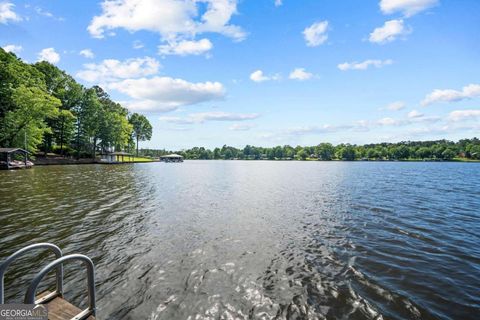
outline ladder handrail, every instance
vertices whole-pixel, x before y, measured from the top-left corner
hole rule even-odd
[[[53,269],[57,267],[67,261],[74,260],[78,260],[82,261],[87,269],[88,296],[89,302],[89,308],[84,310],[78,315],[74,319],[85,319],[91,315],[95,316],[96,312],[95,291],[95,276],[94,265],[91,259],[84,255],[80,254],[70,254],[57,259],[49,264],[45,267],[35,276],[27,290],[25,297],[24,303],[29,304],[33,304],[35,300],[36,289],[43,278]]]
[[[8,257],[5,261],[0,264],[0,304],[4,304],[4,276],[6,271],[8,267],[14,260],[23,255],[29,251],[36,249],[48,249],[55,253],[57,260],[63,256],[61,249],[55,245],[48,243],[39,243],[37,244],[33,244],[23,248],[17,251]],[[54,294],[49,298],[53,298],[57,296],[63,296],[63,265],[61,264],[56,266],[56,290]]]

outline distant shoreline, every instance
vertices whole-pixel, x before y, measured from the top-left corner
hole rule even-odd
[[[282,159],[185,159],[185,161],[253,161],[251,162],[258,161],[262,161],[281,162],[279,161],[288,162],[467,162],[480,163],[480,160],[468,159],[462,160],[464,159],[440,160],[424,160],[420,159],[398,160],[363,160],[359,159],[351,160],[342,160],[338,159],[326,160],[313,159],[299,160],[294,159],[290,160]]]
[[[256,161],[285,162],[390,162],[388,163],[397,162],[434,162],[438,163],[445,162],[480,163],[480,160],[468,159],[437,160],[424,160],[420,159],[398,160],[363,160],[359,159],[355,160],[342,160],[338,159],[326,160],[310,159],[302,160],[270,159],[185,159],[185,161],[247,161],[252,162]],[[48,159],[47,162],[44,158],[38,161],[34,161],[34,166],[66,165],[98,164],[106,164],[92,159]],[[150,161],[134,161],[119,163],[115,163],[118,164],[143,163],[157,163],[162,161],[153,159]]]

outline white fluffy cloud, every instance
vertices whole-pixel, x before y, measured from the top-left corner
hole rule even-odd
[[[289,78],[290,79],[295,80],[299,80],[301,81],[311,79],[314,75],[311,73],[306,71],[305,68],[296,68],[290,73]]]
[[[262,70],[256,70],[250,74],[250,79],[255,82],[261,82],[273,80],[279,80],[280,78],[280,76],[278,74],[269,76],[265,75]]]
[[[80,51],[79,54],[84,57],[89,59],[93,59],[95,56],[91,49],[84,49]]]
[[[393,41],[398,37],[410,33],[409,29],[405,27],[403,19],[397,19],[393,20],[386,21],[382,27],[375,28],[373,32],[369,35],[369,41],[373,43],[377,43],[382,44],[387,43]]]
[[[321,133],[331,133],[348,130],[353,129],[356,127],[353,125],[336,125],[324,124],[326,125],[318,126],[301,126],[297,127],[289,128],[284,131],[285,134],[292,135],[318,134]]]
[[[368,124],[371,126],[407,126],[420,123],[434,123],[442,120],[442,118],[438,116],[427,116],[415,110],[413,110],[407,114],[407,118],[398,119],[394,119],[390,117],[387,117],[380,119],[373,123]]]
[[[38,53],[38,61],[46,61],[52,64],[55,64],[59,62],[60,60],[60,55],[56,52],[54,48],[45,48]]]
[[[160,121],[169,123],[185,125],[186,124],[191,124],[195,123],[190,119],[188,118],[184,118],[176,116],[163,116],[159,118]]]
[[[386,118],[379,119],[377,122],[377,124],[383,126],[387,126],[400,125],[402,121],[398,120],[388,117],[384,117]]]
[[[132,100],[128,101],[121,101],[121,104],[131,111],[138,112],[167,112],[176,110],[179,106],[173,104],[165,103],[161,101],[149,100]]]
[[[9,21],[21,21],[22,19],[19,15],[14,12],[13,9],[15,6],[13,3],[9,2],[0,2],[0,23],[4,24],[8,24]]]
[[[229,130],[236,131],[247,131],[255,127],[255,125],[251,123],[235,123],[229,127]]]
[[[425,10],[438,4],[438,0],[381,0],[380,5],[381,11],[385,14],[391,14],[397,12],[401,12],[407,17],[412,16],[420,12]]]
[[[303,33],[307,46],[313,47],[318,46],[322,44],[327,41],[328,37],[327,30],[328,32],[328,25],[329,25],[328,21],[319,21],[304,29]]]
[[[132,48],[135,49],[140,49],[144,47],[144,46],[143,42],[139,40],[135,40],[132,45]]]
[[[50,12],[38,6],[33,10],[39,15],[49,18],[59,21],[64,21],[66,20],[62,17],[58,17],[53,14]]]
[[[450,112],[449,116],[449,120],[456,122],[457,121],[464,121],[480,119],[480,109],[473,109],[469,110],[457,110]]]
[[[166,111],[173,110],[181,106],[197,104],[204,102],[223,99],[225,95],[225,90],[223,85],[218,82],[206,82],[192,83],[182,79],[176,79],[168,77],[160,77],[156,76],[151,78],[129,79],[117,82],[111,83],[106,87],[115,90],[127,95],[134,100],[127,103],[127,106],[132,110],[157,111]]]
[[[384,108],[381,109],[384,109],[394,111],[398,111],[404,109],[406,105],[403,101],[397,101],[389,104]]]
[[[11,44],[3,47],[3,49],[7,52],[11,52],[17,55],[23,50],[23,47],[19,45],[15,45]]]
[[[397,127],[409,127],[419,125],[424,128],[428,125],[439,122],[444,125],[448,124],[449,118],[444,118],[437,116],[426,116],[414,110],[407,115],[407,117],[401,118],[395,118],[387,117],[375,120],[359,120],[349,124],[339,124],[333,125],[329,124],[321,125],[308,125],[288,128],[282,131],[275,133],[269,133],[261,137],[265,138],[278,137],[283,137],[286,135],[301,135],[322,134],[326,134],[349,131],[354,132],[365,132],[374,129]],[[464,118],[474,119],[480,116],[479,112],[475,110],[464,110],[466,111],[458,114],[451,113],[450,122],[455,118],[466,117]],[[470,129],[475,127],[469,126]]]
[[[200,55],[207,52],[213,48],[211,41],[205,38],[197,41],[191,40],[171,41],[164,45],[160,45],[158,48],[161,55],[179,55],[183,56],[188,55]]]
[[[247,35],[240,27],[229,23],[231,18],[237,11],[237,0],[114,0],[104,0],[102,4],[102,14],[94,17],[88,27],[89,34],[97,38],[103,38],[107,30],[122,28],[132,32],[143,30],[159,33],[163,40],[193,39],[198,34],[210,32],[223,34],[236,40],[242,40]]]
[[[281,75],[279,73],[271,75],[267,75],[261,70],[256,70],[250,74],[250,80],[257,82],[273,81],[277,81],[281,79]],[[291,71],[288,77],[289,79],[294,80],[302,81],[310,79],[314,77],[315,76],[314,74],[309,72],[304,68],[295,68],[295,69]]]
[[[410,119],[412,119],[424,117],[424,114],[419,112],[420,111],[414,110],[413,110],[411,111],[407,114],[407,117]]]
[[[448,124],[442,124],[438,126],[428,127],[424,127],[414,128],[408,131],[412,136],[419,136],[430,135],[434,134],[435,135],[439,135],[439,137],[445,137],[446,134],[451,134],[457,132],[470,132],[475,135],[480,129],[480,125],[470,124],[466,125],[457,123],[450,123]]]
[[[283,3],[282,0],[275,0],[274,3],[276,7],[282,6]]]
[[[388,65],[392,64],[394,62],[390,59],[386,60],[373,60],[369,59],[371,60],[366,60],[362,62],[347,62],[340,64],[337,66],[340,70],[344,71],[351,70],[365,70],[369,68],[371,66],[378,68]]]
[[[190,114],[186,117],[165,116],[160,118],[161,121],[178,124],[188,124],[203,123],[209,121],[243,121],[257,119],[260,115],[256,113],[247,114],[216,111],[217,112],[206,112],[194,113]]]
[[[193,119],[200,122],[207,121],[239,121],[252,120],[258,118],[260,114],[254,113],[248,114],[223,112],[217,111],[219,112],[210,112],[196,113],[191,115]]]
[[[480,96],[480,84],[471,84],[463,87],[461,91],[451,89],[439,90],[441,89],[436,89],[425,97],[421,104],[425,106],[438,102],[455,102]]]
[[[256,70],[250,74],[250,79],[255,82],[261,82],[269,80],[269,77],[265,76],[261,70]]]
[[[142,58],[137,58],[121,61],[113,59],[107,59],[98,64],[93,63],[83,64],[84,69],[77,73],[77,77],[91,83],[103,83],[115,81],[121,79],[137,78],[156,74],[160,68],[160,64],[156,59],[149,57]]]

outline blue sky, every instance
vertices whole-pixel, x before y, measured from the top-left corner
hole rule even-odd
[[[225,144],[242,147],[247,144],[266,146],[289,144],[314,145],[321,142],[350,143],[388,142],[445,138],[455,140],[480,134],[480,0],[302,0],[118,0],[114,1],[0,0],[0,46],[29,62],[47,60],[65,70],[86,86],[99,84],[131,111],[145,114],[155,127],[152,140],[141,144],[146,147],[176,149],[198,146],[213,147]]]

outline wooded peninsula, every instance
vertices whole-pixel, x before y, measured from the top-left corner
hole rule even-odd
[[[44,61],[30,64],[24,62],[12,53],[8,53],[0,48],[0,148],[23,148],[33,154],[40,152],[57,154],[61,156],[81,158],[95,158],[97,152],[118,151],[123,150],[133,152],[139,141],[150,140],[152,133],[152,127],[146,117],[136,113],[132,114],[118,103],[113,101],[99,85],[88,89],[76,82],[74,78],[50,63]]]
[[[153,160],[173,151],[150,149],[138,149],[139,141],[151,140],[152,126],[144,115],[130,112],[120,104],[112,100],[108,94],[99,86],[87,88],[76,82],[74,78],[55,66],[45,61],[29,64],[0,48],[0,147],[9,148],[24,148],[33,154],[54,154],[62,157],[95,159],[98,152],[127,151]],[[314,146],[293,146],[258,147],[247,145],[243,149],[225,145],[211,150],[200,146],[186,150],[174,151],[186,159],[295,160],[436,160],[480,161],[480,141],[477,137],[456,142],[444,140],[430,141],[410,141],[395,143],[384,143],[360,145],[320,143]]]

